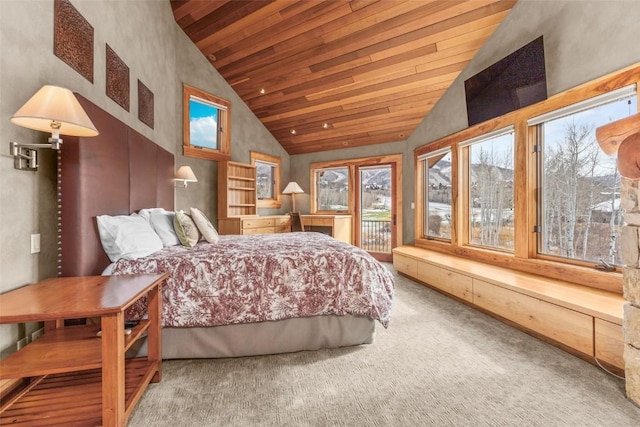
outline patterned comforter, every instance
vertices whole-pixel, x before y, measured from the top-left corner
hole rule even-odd
[[[169,271],[170,275],[162,289],[163,306],[162,325],[170,327],[202,327],[324,315],[356,315],[377,319],[385,328],[389,324],[394,288],[394,279],[389,271],[363,250],[318,233],[301,232],[295,233],[237,236],[223,235],[218,243],[201,242],[192,248],[177,246],[165,248],[149,256],[135,260],[120,259],[115,263],[112,274],[156,273]],[[146,301],[132,306],[127,313],[127,318],[139,318],[145,313]]]

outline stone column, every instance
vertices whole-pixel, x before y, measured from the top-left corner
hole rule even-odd
[[[621,206],[624,211],[625,226],[622,227],[620,239],[621,256],[623,264],[623,290],[625,301],[623,327],[625,342],[624,354],[627,397],[640,406],[640,180],[634,180],[622,177]]]

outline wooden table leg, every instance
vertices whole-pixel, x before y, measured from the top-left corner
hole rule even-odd
[[[125,422],[125,368],[124,343],[125,339],[124,330],[124,314],[121,312],[111,315],[104,315],[101,320],[102,333],[101,337],[102,341],[102,418],[104,427],[117,427],[124,426]]]
[[[148,310],[148,319],[150,323],[147,333],[148,361],[153,362],[157,362],[158,369],[151,381],[155,383],[161,381],[162,372],[161,347],[162,349],[161,338],[161,289],[162,283],[161,283],[149,291],[147,296]]]

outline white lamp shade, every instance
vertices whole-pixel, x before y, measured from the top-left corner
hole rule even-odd
[[[98,135],[96,128],[72,92],[68,89],[49,85],[45,85],[24,104],[10,119],[12,123],[22,127],[45,132],[52,132],[52,121],[60,124],[59,133],[64,135],[89,137]]]
[[[300,186],[295,182],[289,182],[283,191],[282,194],[297,194],[304,193],[304,192]]]
[[[176,173],[175,178],[177,180],[182,180],[186,182],[197,182],[197,179],[195,175],[190,166],[181,166]]]

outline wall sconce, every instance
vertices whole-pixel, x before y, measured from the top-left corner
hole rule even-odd
[[[10,141],[10,153],[14,158],[14,168],[21,170],[29,170],[34,171],[38,170],[37,149],[42,148],[49,148],[58,150],[63,142],[59,135],[92,137],[98,135],[99,133],[74,95],[69,89],[49,85],[45,85],[34,95],[11,117],[10,121],[19,126],[44,132],[51,132],[51,136],[48,140],[49,144],[22,144]]]
[[[292,200],[292,212],[296,212],[295,205],[295,194],[300,194],[304,193],[304,192],[300,186],[295,182],[289,182],[283,191],[282,194],[291,194]]]
[[[197,179],[190,166],[181,166],[176,173],[175,177],[175,181],[179,184],[180,181],[182,181],[182,185],[175,185],[178,187],[187,188],[189,182],[197,182]]]

